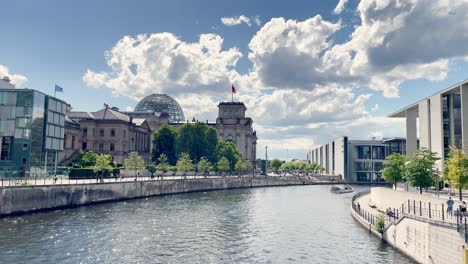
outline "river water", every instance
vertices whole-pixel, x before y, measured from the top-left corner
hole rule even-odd
[[[406,257],[371,235],[352,218],[349,208],[352,194],[331,194],[328,186],[292,186],[282,187],[228,190],[157,197],[83,207],[72,209],[0,219],[0,263],[414,263]]]

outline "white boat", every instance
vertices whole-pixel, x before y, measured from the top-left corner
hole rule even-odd
[[[354,192],[354,190],[351,186],[347,185],[346,184],[343,188],[336,186],[332,186],[330,190],[333,193],[339,193],[337,194],[343,193],[347,193]]]

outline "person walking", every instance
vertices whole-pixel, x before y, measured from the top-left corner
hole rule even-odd
[[[452,215],[453,213],[453,208],[454,202],[450,196],[447,202],[446,201],[447,207],[447,214]]]
[[[460,212],[462,216],[466,216],[466,210],[467,212],[466,203],[464,200],[460,206]]]

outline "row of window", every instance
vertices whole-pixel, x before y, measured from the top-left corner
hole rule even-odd
[[[46,149],[57,150],[63,150],[63,144],[64,140],[62,139],[53,138],[49,137],[46,137],[46,142],[45,147]]]
[[[17,96],[16,92],[0,92],[0,104],[3,105],[16,105],[17,97]]]
[[[99,143],[98,146],[98,151],[99,151],[103,152],[104,150],[105,144],[103,143]],[[109,152],[114,152],[115,150],[115,145],[114,143],[110,143],[109,146]],[[83,142],[82,145],[82,149],[84,150],[88,149],[87,142]]]
[[[355,171],[381,171],[383,168],[383,162],[355,162]]]
[[[49,124],[47,125],[46,134],[47,136],[54,137],[62,139],[64,136],[64,127],[57,126],[55,125]]]
[[[83,133],[83,137],[87,137],[88,135],[88,130],[87,128],[83,128],[82,133]],[[100,129],[99,131],[99,135],[100,137],[104,137],[105,135],[105,129]],[[115,137],[116,135],[116,131],[115,129],[111,129],[110,131],[110,135],[111,137]],[[123,136],[125,139],[126,135],[126,130],[123,130]],[[93,127],[93,136],[95,136],[94,129]]]
[[[357,146],[358,158],[359,159],[385,159],[386,155],[386,151],[387,147],[385,146],[371,146],[367,146],[363,145],[365,146]]]
[[[64,115],[66,111],[66,105],[63,103],[50,97],[49,98],[48,105],[48,109],[59,113]]]
[[[64,122],[65,116],[62,114],[58,114],[60,113],[53,112],[49,110],[48,113],[48,123],[57,125],[62,126],[64,126]]]

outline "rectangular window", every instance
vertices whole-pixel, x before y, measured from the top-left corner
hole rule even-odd
[[[115,129],[111,129],[111,137],[115,137]]]
[[[381,159],[381,160],[385,159],[385,153],[386,147],[384,146],[373,146],[372,149],[372,159]]]
[[[110,152],[114,152],[115,150],[115,145],[111,143],[110,146]]]
[[[125,139],[126,137],[126,132],[128,131],[124,130],[123,131],[123,135]]]
[[[371,155],[370,146],[359,146],[357,147],[358,153],[358,159],[370,159]]]
[[[104,137],[104,129],[100,129],[99,132],[100,136],[103,137]]]
[[[82,150],[86,150],[87,148],[87,142],[83,142],[82,145]]]
[[[12,138],[10,137],[1,137],[0,156],[0,160],[10,160],[10,154],[12,142]]]
[[[83,137],[87,137],[87,132],[88,132],[87,128],[83,128]]]
[[[103,143],[99,143],[99,151],[102,151],[100,152],[104,151],[104,144]]]

